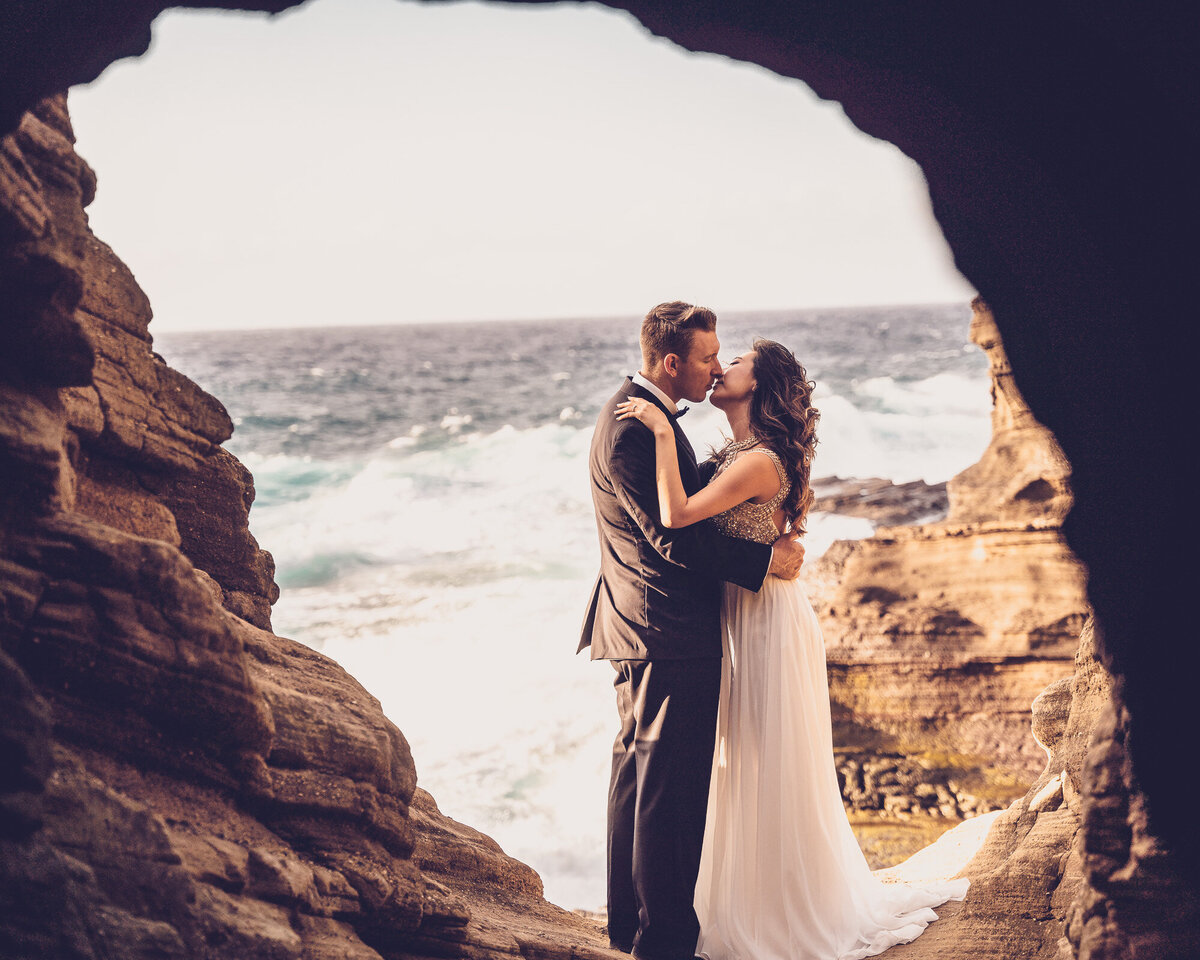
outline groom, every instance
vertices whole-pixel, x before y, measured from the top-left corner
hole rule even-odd
[[[633,396],[648,399],[675,420],[678,400],[702,401],[721,373],[715,315],[708,309],[676,301],[658,305],[647,314],[641,330],[642,371],[627,380],[601,410],[590,451],[590,476],[601,551],[601,568],[585,618],[579,650],[591,645],[591,658],[613,662],[620,729],[614,746],[608,808],[608,932],[611,946],[646,960],[691,960],[699,931],[693,900],[704,831],[721,673],[720,605],[724,580],[757,592],[768,573],[790,579],[797,575],[805,552],[794,535],[784,535],[771,546],[725,537],[706,522],[671,531],[660,524],[653,434],[635,419],[616,420],[615,405]],[[698,467],[689,442],[676,423],[675,432],[682,482],[689,497],[711,480],[714,464]]]

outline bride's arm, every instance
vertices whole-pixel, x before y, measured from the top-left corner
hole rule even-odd
[[[680,476],[674,432],[667,418],[657,406],[644,400],[635,399],[616,406],[618,419],[635,418],[647,425],[654,433],[656,457],[656,480],[662,525],[672,529],[688,526],[723,512],[746,500],[772,497],[779,489],[778,474],[771,459],[764,456],[742,457],[704,488],[688,498]]]

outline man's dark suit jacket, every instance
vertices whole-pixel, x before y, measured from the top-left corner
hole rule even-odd
[[[591,659],[620,660],[690,659],[721,657],[719,613],[724,580],[755,591],[761,587],[770,564],[771,546],[724,536],[706,521],[675,530],[662,527],[657,493],[654,434],[636,419],[617,420],[615,405],[632,397],[645,398],[667,412],[658,398],[629,379],[601,410],[590,450],[590,476],[601,549],[601,569],[586,613],[579,650],[591,646]],[[681,428],[674,426],[682,483],[689,497],[700,490],[713,471],[708,463],[703,473]]]

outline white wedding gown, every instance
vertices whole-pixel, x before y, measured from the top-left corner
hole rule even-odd
[[[917,937],[936,916],[931,907],[966,896],[967,879],[920,885],[884,885],[872,875],[846,817],[835,772],[824,646],[819,624],[800,582],[769,577],[757,594],[727,583],[723,606],[724,655],[716,747],[695,906],[701,927],[696,954],[709,960],[860,960]],[[788,490],[781,463],[772,452],[756,446],[742,455],[766,452],[775,462],[785,486],[771,502],[761,505],[743,504],[714,519],[726,533],[770,543],[777,535],[771,518]]]

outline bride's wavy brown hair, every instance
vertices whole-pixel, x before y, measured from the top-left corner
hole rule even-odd
[[[820,414],[812,404],[812,392],[815,386],[791,351],[777,342],[757,337],[753,343],[753,373],[756,385],[751,397],[749,412],[749,428],[763,445],[775,451],[782,459],[792,486],[781,507],[793,531],[805,533],[804,521],[815,499],[811,487],[811,467],[817,442],[816,429]]]

